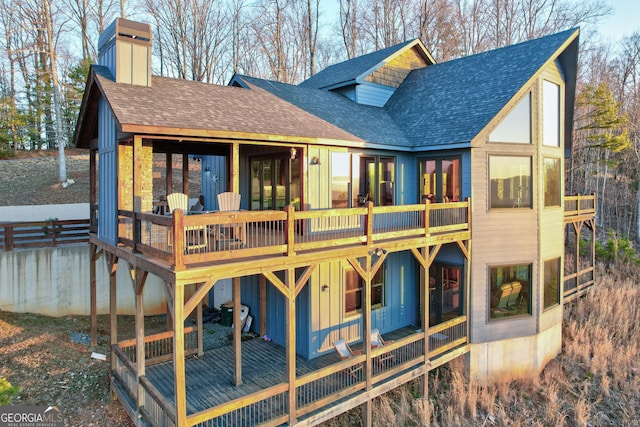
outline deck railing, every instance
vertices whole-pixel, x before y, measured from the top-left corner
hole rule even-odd
[[[126,211],[120,211],[119,232],[120,242],[143,254],[162,259],[179,268],[192,263],[208,262],[228,259],[280,254],[291,255],[301,251],[354,244],[372,245],[390,239],[423,237],[436,234],[469,231],[469,200],[465,202],[374,207],[373,203],[361,208],[296,211],[290,206],[284,211],[253,211],[221,212],[185,215],[177,209],[172,217]]]
[[[595,194],[589,195],[582,195],[578,194],[573,196],[565,196],[565,212],[564,214],[565,218],[578,217],[586,215],[595,215],[596,211],[596,199]]]
[[[173,353],[173,331],[168,331],[149,335],[144,337],[145,355],[145,363],[147,366],[171,360]],[[189,355],[194,354],[197,350],[198,345],[197,340],[197,328],[194,326],[184,328],[185,338],[185,355]],[[135,338],[118,342],[118,347],[126,356],[131,363],[135,364],[137,359],[136,344]]]
[[[55,247],[64,245],[84,243],[89,242],[89,220],[63,220],[51,219],[53,220],[29,222],[12,222],[0,223],[0,250],[9,251],[16,249],[23,249],[49,247]]]
[[[592,286],[595,282],[595,269],[592,265],[583,269],[576,273],[569,274],[564,276],[563,299],[565,303],[570,301],[581,295],[585,290]]]

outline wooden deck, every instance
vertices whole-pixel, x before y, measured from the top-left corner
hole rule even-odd
[[[279,345],[256,338],[242,342],[242,384],[234,386],[234,354],[232,344],[210,350],[199,356],[190,355],[185,362],[186,403],[189,425],[248,426],[265,423],[276,425],[287,420],[289,402],[287,396],[289,388],[286,373],[286,349]],[[371,377],[374,388],[385,390],[388,384],[414,377],[413,372],[425,373],[427,359],[431,369],[467,351],[466,316],[437,326],[428,331],[430,353],[425,359],[424,342],[425,333],[413,326],[403,328],[384,335],[388,345],[371,351]],[[366,356],[362,354],[344,362],[334,351],[310,360],[296,355],[296,411],[299,421],[320,411],[328,411],[333,406],[364,392],[367,380]],[[145,391],[143,413],[149,425],[171,426],[175,424],[174,366],[171,361],[156,363],[150,357],[145,375],[141,382]],[[128,401],[128,405],[135,407],[136,391],[134,370],[135,348],[128,340],[125,347],[115,352],[117,358],[114,376],[116,384],[123,392],[120,397]],[[166,348],[166,332],[158,342]],[[355,344],[351,348],[362,351],[361,344]],[[147,345],[146,354],[157,358],[157,353],[150,354]],[[154,343],[152,336],[148,343]]]

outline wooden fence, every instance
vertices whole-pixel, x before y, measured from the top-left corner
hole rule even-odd
[[[35,222],[12,222],[0,223],[0,250],[9,251],[16,249],[23,249],[49,247],[53,247],[72,244],[89,243],[89,229],[90,224],[89,219],[69,220],[56,220],[39,221]]]

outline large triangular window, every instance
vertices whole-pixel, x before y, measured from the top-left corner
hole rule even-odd
[[[489,142],[515,143],[520,143],[531,144],[531,96],[528,92],[525,96],[489,136]]]

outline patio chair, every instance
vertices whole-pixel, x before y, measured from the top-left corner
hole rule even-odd
[[[184,238],[185,246],[185,253],[194,250],[207,248],[208,244],[208,240],[206,226],[189,226],[185,228],[185,234]],[[186,216],[189,212],[188,207],[188,196],[183,193],[172,193],[167,196],[167,201],[171,214],[176,209],[181,209]],[[170,233],[169,240],[172,240]]]
[[[337,340],[333,344],[338,354],[342,360],[347,360],[352,358],[353,356],[361,354],[360,350],[353,351],[344,339]],[[345,372],[351,376],[358,378],[357,374],[362,368],[362,364],[358,364],[346,369],[345,368]]]
[[[238,224],[220,225],[218,226],[216,232],[216,237],[217,245],[219,250],[227,250],[239,247],[241,249],[244,245],[244,239],[246,234],[245,223],[236,223]],[[224,192],[217,195],[219,211],[223,212],[234,211],[239,211],[240,207],[241,195],[238,193],[228,192]]]
[[[379,348],[383,347],[388,344],[395,342],[393,340],[389,340],[385,341],[377,328],[371,331],[371,344],[372,348]],[[395,354],[392,352],[387,352],[375,358],[375,361],[382,364],[387,364],[395,359]]]

